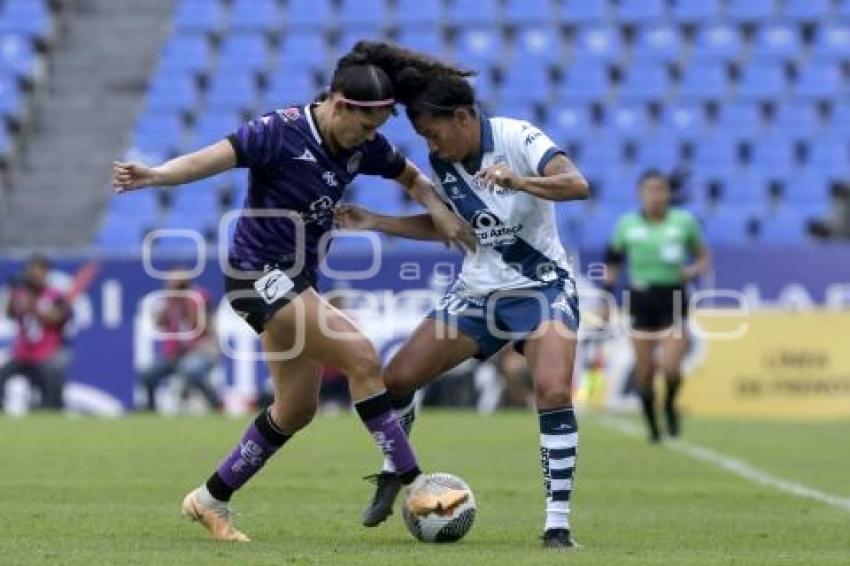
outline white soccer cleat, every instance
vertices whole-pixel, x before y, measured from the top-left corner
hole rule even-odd
[[[212,538],[216,540],[244,542],[250,542],[250,538],[233,526],[233,514],[228,503],[216,501],[210,497],[202,497],[199,492],[203,488],[197,488],[184,497],[181,508],[183,516],[192,521],[200,522],[209,532]],[[204,499],[212,501],[203,502]]]

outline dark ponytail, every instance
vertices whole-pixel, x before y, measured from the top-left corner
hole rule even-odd
[[[408,117],[412,120],[423,114],[449,116],[458,108],[473,108],[475,104],[474,90],[466,78],[476,74],[472,71],[445,63],[435,58],[389,43],[362,40],[358,42],[350,52],[339,60],[331,89],[350,98],[356,93],[358,100],[379,100],[385,98],[393,98],[406,107]],[[368,88],[366,79],[367,69],[376,69],[381,81],[381,89],[373,85]],[[370,80],[377,85],[374,75]]]

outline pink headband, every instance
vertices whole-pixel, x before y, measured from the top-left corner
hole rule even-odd
[[[343,96],[340,96],[340,100],[346,103],[354,106],[363,107],[373,107],[390,106],[395,104],[394,98],[372,101],[360,101],[347,98]]]

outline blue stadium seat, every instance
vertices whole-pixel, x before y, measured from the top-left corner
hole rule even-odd
[[[237,112],[219,111],[208,111],[200,115],[192,130],[189,143],[186,145],[192,149],[197,149],[221,140],[237,130],[243,121],[241,114]]]
[[[760,206],[768,202],[769,194],[768,189],[769,181],[764,172],[754,167],[741,167],[733,171],[723,179],[723,186],[721,200],[725,205]]]
[[[683,51],[682,39],[678,29],[670,26],[662,25],[642,29],[638,35],[632,53],[632,60],[637,62],[652,61],[659,61],[670,63],[678,59]]]
[[[569,101],[589,101],[601,99],[607,97],[610,86],[610,79],[608,67],[599,61],[583,61],[579,60],[573,62],[566,67],[562,80],[557,87],[557,95],[562,104]]]
[[[710,177],[719,172],[724,175],[736,165],[738,160],[738,146],[734,137],[721,130],[703,137],[694,147],[694,165],[699,174]]]
[[[620,103],[613,104],[606,109],[602,126],[607,129],[612,131],[615,135],[621,139],[627,139],[631,140],[645,136],[650,129],[650,125],[648,113],[645,105],[632,103]]]
[[[561,4],[561,22],[569,26],[582,27],[589,25],[597,25],[605,23],[611,15],[610,3],[609,0],[562,0]]]
[[[287,70],[292,71],[301,71],[305,69],[323,69],[327,63],[327,46],[321,35],[310,32],[285,33],[281,43],[276,68],[278,72]]]
[[[179,0],[172,20],[173,28],[181,33],[190,32],[195,32],[211,34],[216,33],[224,29],[225,21],[225,16],[222,4],[216,1],[200,0]]]
[[[781,206],[768,215],[763,216],[759,221],[758,239],[762,245],[770,245],[783,246],[804,243],[807,239],[807,226],[808,218],[792,206]]]
[[[17,117],[23,109],[23,98],[19,87],[17,78],[8,74],[4,75],[0,73],[0,118],[6,118]],[[0,119],[0,128],[6,133],[6,125],[2,119]]]
[[[838,15],[846,21],[850,19],[850,0],[837,0],[837,5]]]
[[[679,141],[693,141],[697,138],[703,136],[707,127],[705,113],[701,104],[690,102],[678,102],[665,105],[662,110],[660,126]]]
[[[308,29],[315,30],[328,29],[332,26],[334,19],[334,12],[330,0],[288,0],[285,11],[284,24],[287,29]]]
[[[158,201],[158,194],[154,191],[146,190],[122,194],[118,197],[109,199],[107,203],[107,217],[121,219],[128,223],[139,222],[137,223],[151,225],[157,221],[160,213]]]
[[[455,55],[459,62],[478,70],[482,67],[492,66],[504,59],[504,52],[501,35],[497,30],[478,29],[463,29],[459,31],[455,46]]]
[[[454,22],[460,27],[471,26],[478,26],[489,27],[497,25],[500,19],[500,15],[499,4],[497,0],[454,0],[449,7],[449,21]]]
[[[268,33],[281,29],[283,22],[279,4],[274,0],[236,0],[231,8],[230,23],[231,29],[238,31],[260,31]]]
[[[31,79],[35,76],[38,64],[37,55],[32,42],[29,37],[19,33],[9,33],[5,34],[0,34],[0,72],[11,71],[22,78]]]
[[[562,143],[570,137],[576,137],[589,136],[594,129],[594,124],[591,110],[588,104],[568,104],[566,105],[555,105],[549,109],[544,126],[545,131],[558,143]]]
[[[141,113],[137,119],[133,135],[133,148],[145,154],[153,153],[171,155],[178,152],[181,147],[183,132],[182,116],[176,111],[149,111]]]
[[[444,16],[444,3],[440,0],[398,0],[395,11],[394,20],[395,24],[403,29],[408,28],[433,28],[443,22]]]
[[[514,57],[514,61],[527,61],[532,60],[545,61],[548,65],[559,66],[564,62],[563,43],[559,29],[548,27],[537,27],[522,30],[517,36]]]
[[[434,27],[423,27],[421,28],[415,28],[403,29],[398,36],[398,42],[403,46],[441,58],[445,56],[446,47],[446,43],[443,39],[438,28]]]
[[[850,59],[850,22],[846,22],[841,24],[824,25],[819,27],[816,33],[811,53],[813,57],[818,60],[846,60]]]
[[[669,132],[660,131],[649,134],[643,139],[638,148],[637,164],[641,170],[655,169],[659,169],[663,171],[670,171],[681,163],[678,140],[676,136]]]
[[[264,36],[256,33],[240,33],[238,34],[229,34],[223,42],[219,52],[218,67],[223,68],[234,69],[235,71],[248,70],[257,73],[265,70],[268,64],[269,51],[267,42]]]
[[[361,30],[371,30],[382,29],[388,25],[388,8],[385,0],[342,0],[337,16],[341,28],[348,30],[356,29]]]
[[[706,240],[713,244],[738,244],[750,240],[749,225],[757,212],[752,209],[738,206],[728,206],[720,205],[709,214],[703,216],[703,229]]]
[[[663,99],[671,92],[671,81],[669,72],[666,66],[662,64],[644,63],[640,62],[627,67],[624,79],[619,88],[618,97],[624,100],[633,101],[657,101]]]
[[[699,28],[694,44],[692,57],[696,61],[712,60],[729,61],[738,58],[742,50],[742,41],[740,32],[736,27],[725,24],[715,24]]]
[[[621,140],[608,131],[595,136],[587,143],[583,145],[579,161],[583,170],[591,176],[598,177],[606,172],[619,167],[622,157]]]
[[[400,147],[408,153],[415,145],[421,145],[424,147],[425,143],[423,139],[419,138],[405,116],[396,116],[387,121],[381,129],[381,133],[392,143]],[[425,165],[428,165],[426,161]]]
[[[618,7],[616,11],[617,18],[622,24],[640,25],[654,23],[661,21],[666,18],[666,8],[664,0],[619,0]]]
[[[684,99],[701,101],[726,99],[729,89],[729,78],[726,63],[719,60],[696,60],[685,68],[677,90],[679,96]]]
[[[205,71],[210,64],[212,50],[208,38],[201,34],[177,34],[170,37],[163,47],[158,67],[168,73],[197,73]]]
[[[159,71],[153,77],[147,93],[147,107],[154,109],[162,109],[187,111],[195,108],[198,100],[198,91],[195,79],[188,75],[174,75]]]
[[[751,57],[760,60],[768,60],[772,59],[783,60],[791,59],[799,54],[801,50],[801,41],[800,34],[796,26],[785,24],[773,24],[760,27],[754,39],[750,54]]]
[[[549,0],[507,0],[504,13],[505,17],[505,23],[510,25],[527,26],[542,26],[550,23],[554,20],[553,3]]]
[[[794,206],[811,205],[825,206],[829,204],[829,193],[832,179],[816,166],[806,166],[798,170],[783,183],[782,196],[783,203]]]
[[[402,200],[402,189],[396,182],[378,177],[371,176],[358,180],[354,195],[355,202],[376,212],[392,214],[401,212],[404,207]]]
[[[824,174],[835,180],[846,179],[850,168],[850,149],[846,138],[822,137],[815,140],[809,144],[807,164],[811,167],[817,168]]]
[[[622,48],[622,42],[618,31],[613,27],[586,27],[579,30],[573,49],[573,59],[593,59],[610,63],[620,59]]]
[[[793,101],[778,105],[770,123],[774,129],[796,138],[811,137],[817,134],[824,125],[816,104],[799,101]]]
[[[758,134],[765,127],[765,122],[759,105],[751,102],[728,102],[720,107],[716,124],[716,128],[727,133],[736,139],[740,139],[744,138],[749,139]]]
[[[833,107],[829,115],[828,123],[833,126],[838,128],[840,130],[845,130],[850,131],[850,101],[844,100],[836,103]]]
[[[784,68],[777,62],[766,62],[754,61],[744,68],[735,91],[738,98],[746,100],[776,100],[781,98],[785,95],[787,88],[787,79]]]
[[[33,0],[7,0],[0,4],[0,34],[12,32],[21,34],[41,40],[45,39],[52,33],[52,19],[45,2]]]
[[[263,112],[276,108],[281,108],[295,104],[305,104],[313,100],[320,90],[317,86],[311,73],[290,71],[277,71],[270,79],[266,90],[261,98]]]
[[[237,68],[227,68],[217,73],[212,79],[209,89],[205,95],[207,108],[222,110],[252,110],[257,100],[257,81],[255,73],[249,69],[241,70]]]
[[[539,65],[531,64],[527,61],[519,61],[506,69],[500,91],[501,98],[515,103],[544,102],[548,100],[550,92],[550,78],[547,69]]]
[[[118,217],[107,213],[95,237],[95,243],[100,250],[115,252],[135,252],[140,250],[144,233],[154,225],[141,222],[134,216]]]
[[[792,89],[793,96],[798,99],[807,100],[829,101],[835,98],[843,98],[848,93],[842,77],[842,71],[838,63],[830,62],[810,62],[801,67],[796,81]]]
[[[751,165],[755,168],[763,171],[767,179],[779,182],[790,176],[798,167],[796,163],[794,143],[789,137],[777,136],[772,136],[758,139],[752,146]]]
[[[183,220],[185,227],[200,227],[195,222],[201,221],[200,226],[205,226],[217,221],[220,214],[219,195],[216,189],[216,182],[211,178],[181,186],[172,192],[173,196],[170,211],[171,218],[186,217],[193,217],[197,220]]]
[[[352,50],[355,45],[361,40],[378,41],[392,41],[386,30],[382,30],[375,28],[369,30],[353,27],[355,28],[347,28],[338,35],[334,53],[344,54]],[[405,30],[409,32],[415,30]]]
[[[783,17],[796,22],[809,23],[828,21],[832,13],[832,4],[831,0],[781,0],[780,5],[780,12]]]
[[[719,20],[721,11],[721,4],[720,0],[674,0],[672,8],[672,16],[675,21],[686,24],[699,24]]]
[[[731,20],[740,23],[756,23],[766,21],[772,18],[775,14],[775,0],[728,0],[727,15]]]

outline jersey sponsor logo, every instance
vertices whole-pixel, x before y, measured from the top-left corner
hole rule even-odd
[[[500,218],[490,211],[486,210],[478,210],[473,216],[471,222],[472,226],[475,231],[480,244],[486,246],[507,245],[515,243],[518,235],[523,228],[522,224],[512,226],[506,225]]]
[[[349,174],[354,175],[360,168],[363,158],[363,154],[361,151],[357,151],[350,157],[346,165],[346,169]]]
[[[449,196],[453,199],[461,199],[465,197],[465,196],[457,185],[451,185],[448,189]]]
[[[294,282],[279,269],[274,269],[262,277],[255,281],[254,286],[255,289],[261,297],[267,304],[271,304],[285,296],[287,292],[294,288]]]
[[[541,131],[535,129],[525,137],[524,144],[528,146],[532,145],[535,141],[543,135]]]
[[[295,157],[292,159],[299,160],[313,163],[317,163],[317,160],[313,153],[307,148],[305,148],[301,155]]]
[[[337,187],[339,184],[337,180],[334,172],[330,171],[326,171],[321,175],[326,184],[330,187]]]

